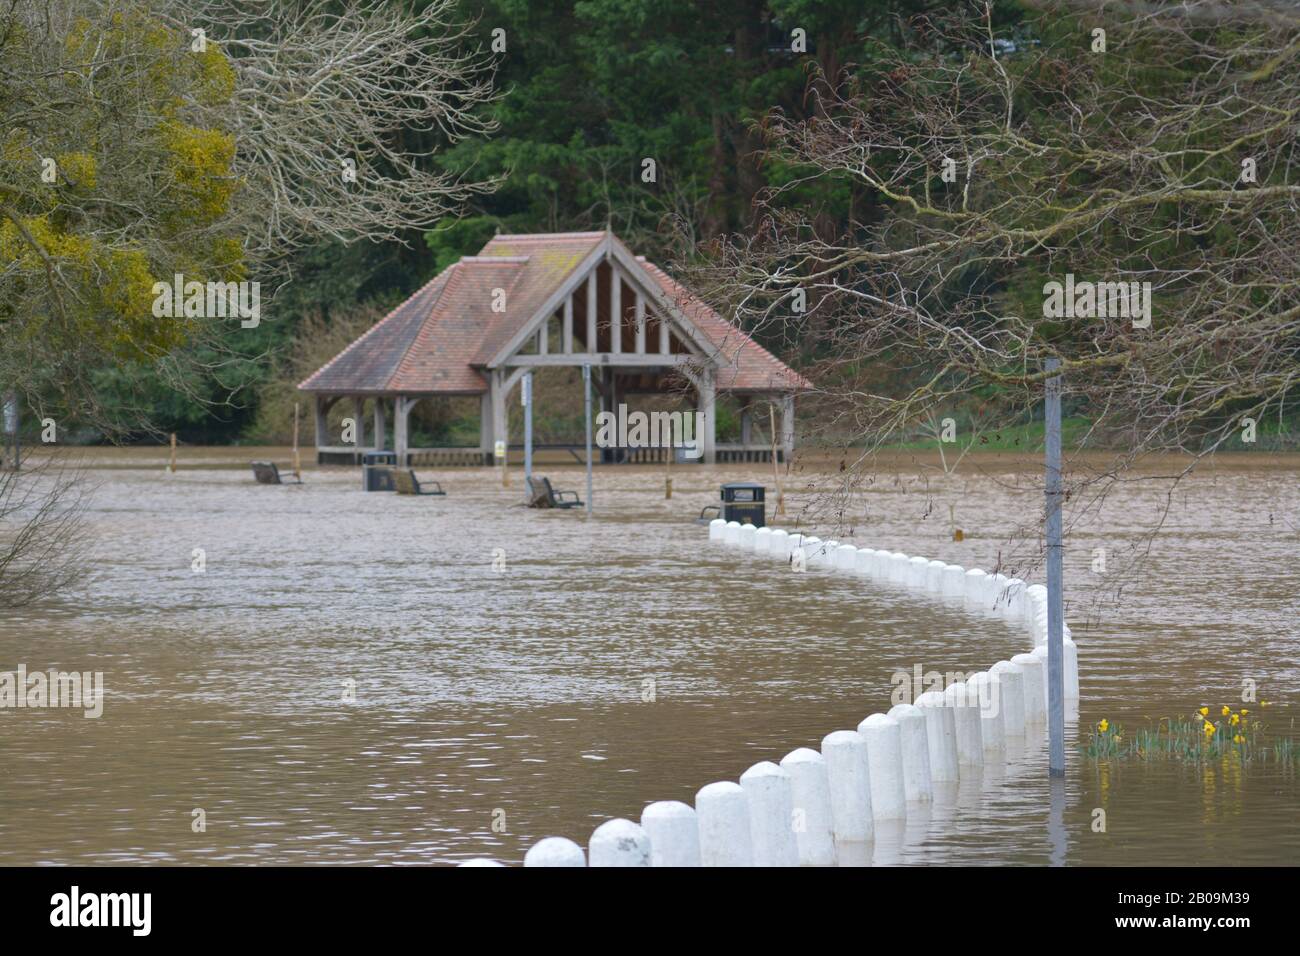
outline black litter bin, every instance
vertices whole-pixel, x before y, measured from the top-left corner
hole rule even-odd
[[[722,517],[726,522],[735,521],[741,524],[749,523],[757,527],[765,527],[765,486],[755,483],[738,482],[723,484],[720,489],[722,505]]]
[[[391,451],[380,450],[363,454],[362,474],[364,491],[395,491],[393,472],[396,462],[396,453]]]

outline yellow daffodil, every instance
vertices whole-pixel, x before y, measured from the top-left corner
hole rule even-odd
[[[1248,710],[1244,708],[1240,711],[1241,716],[1245,716],[1249,714],[1249,710]]]
[[[1231,712],[1230,708],[1225,705],[1222,707],[1221,714],[1223,716],[1228,716]]]
[[[1109,725],[1107,720],[1103,718],[1098,725],[1098,729],[1100,733],[1105,733],[1109,730]]]
[[[1198,713],[1203,717],[1208,716],[1209,710],[1208,706],[1204,706],[1199,709]]]
[[[1240,723],[1240,716],[1237,714],[1233,714],[1230,719],[1230,723],[1235,726]]]
[[[1203,725],[1204,731],[1207,736],[1211,735],[1215,733],[1215,727],[1213,723],[1206,720]]]
[[[1242,744],[1245,742],[1245,738],[1242,735],[1238,734],[1233,737],[1233,742],[1237,744]]]

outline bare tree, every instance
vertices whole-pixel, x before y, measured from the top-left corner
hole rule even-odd
[[[44,415],[46,402],[110,428],[122,426],[120,411],[96,406],[95,371],[141,364],[156,366],[183,388],[186,369],[205,348],[206,371],[218,374],[231,364],[220,323],[232,320],[205,314],[157,314],[157,283],[259,281],[269,300],[288,252],[314,238],[392,240],[409,227],[428,227],[492,184],[438,172],[428,160],[437,146],[492,129],[476,109],[492,98],[490,59],[472,45],[449,0],[410,5],[382,0],[0,0],[0,327],[7,344],[0,356],[0,381],[18,389]]]
[[[918,424],[979,405],[985,433],[1030,421],[1042,398],[1047,357],[1061,358],[1068,406],[1090,422],[1079,446],[1113,450],[1107,465],[1076,458],[1067,485],[1076,521],[1092,511],[1139,456],[1166,451],[1186,455],[1168,477],[1185,474],[1200,458],[1295,408],[1300,360],[1300,195],[1296,153],[1300,123],[1300,16],[1292,5],[1192,1],[1178,4],[1045,3],[1017,29],[998,31],[987,7],[902,24],[903,48],[880,46],[852,85],[812,84],[820,106],[801,122],[775,112],[763,124],[770,157],[795,171],[790,184],[766,196],[755,232],[712,246],[692,277],[697,287],[768,339],[813,343],[827,430],[848,448],[852,466],[835,478],[832,498],[845,496],[870,475],[869,458]],[[820,236],[804,197],[830,183],[854,191],[869,210],[841,236]],[[1018,540],[1036,545],[1041,525],[1027,520]]]
[[[23,470],[0,470],[0,608],[19,608],[49,598],[77,581],[84,573],[86,530],[84,519],[87,489],[84,478],[76,468],[67,468],[56,456],[48,456],[34,462],[29,461]]]

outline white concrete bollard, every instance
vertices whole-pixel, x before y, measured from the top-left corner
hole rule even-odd
[[[1010,661],[998,661],[990,670],[1000,681],[999,696],[1003,717],[1003,725],[1005,734],[1010,737],[1025,737],[1027,722],[1026,711],[1025,671],[1018,665]]]
[[[909,558],[909,556],[901,552],[892,552],[890,556],[887,573],[887,580],[896,584],[905,584]]]
[[[874,550],[868,565],[868,575],[875,581],[882,581],[886,579],[889,565],[891,560],[889,552],[884,550]]]
[[[1025,610],[1026,623],[1032,624],[1040,613],[1046,615],[1047,605],[1047,591],[1045,586],[1035,584],[1028,586],[1025,590],[1026,599]]]
[[[986,754],[1005,750],[1005,733],[1000,695],[1000,687],[997,677],[986,672],[981,672],[971,676],[967,682],[968,687],[973,687],[976,691],[979,708],[981,735]]]
[[[838,840],[857,843],[871,840],[874,832],[874,819],[871,800],[869,764],[866,741],[859,733],[849,730],[832,732],[823,739],[821,751],[826,763],[830,792],[833,833]]]
[[[757,529],[753,524],[745,523],[740,528],[738,539],[738,544],[741,549],[750,551],[754,550],[755,540]]]
[[[754,865],[762,867],[798,866],[799,860],[793,825],[793,794],[791,776],[774,762],[763,761],[746,770],[739,779],[749,804]]]
[[[649,837],[651,845],[651,865],[655,867],[697,867],[701,865],[699,831],[696,812],[692,807],[679,801],[660,801],[649,804],[642,812],[641,825]]]
[[[983,606],[987,575],[983,570],[976,568],[965,571],[964,590],[964,597],[967,604],[972,607],[978,607]]]
[[[816,566],[816,555],[820,548],[822,543],[820,538],[811,535],[805,537],[801,540],[800,544],[804,557],[804,563],[806,568],[811,568]]]
[[[958,781],[958,758],[954,709],[946,704],[943,692],[930,691],[922,694],[916,699],[916,705],[924,716],[926,723],[926,734],[929,753],[929,767],[932,784],[948,783]]]
[[[632,821],[620,818],[605,822],[594,831],[589,842],[588,854],[591,867],[649,867],[651,863],[651,852],[650,839],[642,827]]]
[[[489,858],[475,858],[459,863],[457,868],[464,867],[504,867],[505,864]]]
[[[1025,592],[1027,585],[1023,580],[1018,578],[1009,578],[1006,582],[1004,590],[1000,596],[1001,600],[1001,607],[1004,615],[1013,620],[1023,620],[1024,615]]]
[[[838,542],[810,538],[809,543],[815,543],[816,547],[807,550],[807,563],[808,567],[826,568],[830,565],[829,555],[838,546]]]
[[[1047,709],[1050,696],[1048,686],[1048,650],[1045,644],[1035,647],[1031,653],[1036,658],[1040,661],[1043,682],[1044,718],[1045,722],[1047,719]]]
[[[859,724],[858,731],[866,739],[872,799],[873,816],[875,820],[900,819],[906,817],[906,797],[902,761],[901,734],[898,722],[884,714],[876,713],[866,718]]]
[[[780,561],[788,560],[789,554],[789,533],[782,529],[777,529],[772,531],[768,549],[768,554]]]
[[[765,527],[761,527],[756,530],[754,538],[753,547],[754,551],[761,554],[767,554],[771,541],[772,533],[772,529]]]
[[[899,704],[890,709],[887,716],[899,724],[904,785],[906,800],[913,802],[930,802],[933,798],[926,724],[926,718],[920,709],[912,704]]]
[[[524,859],[524,867],[586,867],[586,859],[582,847],[571,840],[561,837],[549,837],[541,840],[528,850]]]
[[[965,567],[950,564],[943,571],[943,583],[941,594],[944,598],[959,599],[964,598]]]
[[[915,556],[908,561],[907,583],[910,588],[924,589],[927,583],[929,559],[923,557]]]
[[[946,563],[938,560],[932,560],[927,564],[926,581],[926,590],[932,594],[937,594],[941,593],[942,587],[942,577],[944,569],[947,567]]]
[[[726,522],[720,518],[715,518],[709,522],[709,541],[721,541],[724,537]]]
[[[857,548],[849,544],[842,544],[835,550],[834,561],[834,565],[836,569],[846,571],[854,571],[857,553]]]
[[[695,802],[699,834],[701,866],[732,866],[749,867],[754,865],[748,799],[741,785],[728,781],[722,781],[707,785],[697,792]]]
[[[978,766],[983,765],[983,742],[977,694],[973,692],[966,682],[955,682],[944,691],[945,703],[953,709],[959,763],[963,765]]]
[[[870,576],[875,554],[875,550],[868,548],[860,548],[857,552],[854,566],[857,573],[864,576]]]
[[[792,787],[794,832],[799,864],[807,866],[833,866],[836,861],[832,825],[832,814],[829,779],[825,760],[821,754],[809,748],[799,748],[784,757],[779,764],[790,777]]]
[[[1042,661],[1032,653],[1023,653],[1012,656],[1011,662],[1021,667],[1024,674],[1023,684],[1025,703],[1025,716],[1027,725],[1036,726],[1046,722],[1046,700],[1044,694],[1044,683],[1042,671]]]
[[[723,539],[724,543],[730,546],[737,546],[739,543],[739,538],[741,525],[735,521],[730,521],[725,525]]]

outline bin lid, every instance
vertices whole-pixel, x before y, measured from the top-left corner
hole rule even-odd
[[[395,452],[383,450],[368,452],[363,453],[363,463],[384,462],[390,460],[395,460]]]
[[[729,483],[725,483],[720,486],[723,489],[765,489],[764,485],[760,483],[750,482],[733,482]]]

